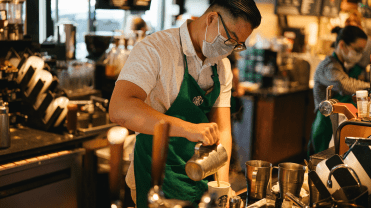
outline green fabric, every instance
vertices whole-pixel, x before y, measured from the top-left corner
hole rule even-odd
[[[207,188],[208,178],[197,182],[190,179],[185,172],[185,163],[193,156],[196,143],[180,137],[171,137],[169,140],[169,146],[166,164],[164,181],[162,185],[162,189],[166,198],[173,199],[178,199],[192,202],[196,207]],[[209,121],[206,115],[211,109],[220,94],[220,84],[216,66],[212,66],[214,86],[213,90],[208,95],[200,88],[198,84],[188,72],[186,56],[184,56],[185,63],[184,78],[178,95],[174,102],[165,114],[171,116],[193,123],[208,123]],[[151,187],[151,175],[152,135],[141,134],[137,135],[134,153],[134,167],[136,186],[137,198],[136,202],[138,208],[148,207],[147,194]]]
[[[330,118],[331,117],[326,117],[319,112],[319,110],[318,109],[316,116],[316,117],[312,125],[311,140],[311,142],[314,148],[314,154],[322,151],[327,149],[333,133],[332,130],[332,124]],[[339,94],[337,94],[331,98],[339,100],[339,102],[344,103],[350,103],[356,106],[356,103],[353,102],[352,97],[351,95],[346,95],[342,96]],[[363,69],[360,66],[356,65],[348,71],[348,76],[352,78],[358,79],[358,77],[361,73]],[[334,51],[333,56],[340,62],[335,52]],[[308,153],[308,157],[309,155],[311,153]]]

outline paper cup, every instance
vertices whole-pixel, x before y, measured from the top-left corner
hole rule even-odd
[[[208,191],[211,197],[215,198],[217,207],[221,207],[225,208],[228,202],[228,196],[230,188],[230,184],[228,182],[220,181],[220,187],[218,187],[217,181],[210,181],[212,182],[208,182]]]

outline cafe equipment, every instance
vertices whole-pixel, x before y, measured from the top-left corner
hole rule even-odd
[[[278,166],[278,177],[280,192],[280,197],[283,198],[286,193],[289,192],[293,194],[294,196],[299,197],[300,195],[301,188],[303,184],[304,180],[304,174],[306,169],[305,166],[299,164],[286,162],[288,163],[279,163]]]
[[[317,163],[316,171],[323,184],[328,184],[328,179],[330,174],[332,176],[331,185],[332,186],[327,186],[327,190],[328,190],[330,194],[332,194],[337,190],[343,187],[357,185],[357,181],[348,169],[343,168],[339,169],[335,172],[331,173],[331,170],[335,167],[339,165],[344,165],[344,162],[342,158],[338,155],[333,155],[333,156],[326,160],[321,161],[318,165]]]
[[[22,14],[23,12],[23,4],[26,0],[13,0],[9,2],[8,7],[8,39],[11,40],[22,40],[23,38],[23,27],[24,27]]]
[[[0,0],[0,40],[5,40],[9,37],[7,37],[8,33],[8,16],[7,18],[8,10],[8,0]]]
[[[345,143],[345,136],[355,136],[366,137],[371,135],[371,129],[365,128],[367,126],[366,122],[355,122],[350,120],[356,120],[358,111],[353,104],[345,103],[339,103],[339,101],[335,99],[331,99],[331,90],[333,87],[332,85],[327,87],[326,96],[326,100],[322,101],[319,105],[319,111],[325,116],[330,116],[334,136],[335,150],[335,154],[341,154],[345,153],[348,149]],[[339,125],[339,113],[344,114],[348,120]],[[349,123],[351,126],[347,126]]]
[[[170,124],[162,120],[155,125],[154,136],[153,135],[152,157],[151,180],[151,188],[148,194],[148,205],[150,208],[154,207],[158,207],[169,208],[176,207],[180,208],[185,207],[192,207],[189,202],[173,199],[166,199],[163,192],[161,188],[163,181],[165,170],[165,165],[167,157],[169,138],[169,132]]]
[[[97,0],[95,6],[96,9],[114,9],[133,10],[138,11],[142,10],[146,10],[150,9],[151,1],[152,0]]]
[[[246,162],[246,173],[245,173],[247,181],[248,187],[248,197],[252,199],[261,199],[266,197],[266,192],[268,184],[271,180],[271,178],[272,164],[268,162],[259,160],[252,160]]]
[[[321,180],[315,170],[313,170],[308,173],[308,179],[310,195],[310,202],[309,200],[310,205],[312,205],[317,202],[323,199],[330,197],[330,194],[325,185]]]
[[[220,168],[225,165],[228,160],[228,155],[225,149],[222,144],[216,145],[216,144],[209,146],[203,146],[201,142],[200,142],[195,145],[195,152],[191,159],[187,161],[185,168],[186,173],[189,178],[195,181],[199,181],[210,175],[215,174],[218,170]]]
[[[241,202],[242,201],[240,196],[232,196],[231,198],[230,196],[229,203],[229,208],[240,208]]]
[[[290,201],[294,202],[295,205],[300,207],[303,208],[309,208],[309,206],[305,205],[300,199],[292,194],[293,193],[288,192],[286,194],[285,192],[286,199],[287,197]]]
[[[351,170],[353,174],[357,180],[357,185],[354,185],[342,187],[334,192],[331,196],[334,202],[340,206],[343,207],[347,207],[347,204],[353,203],[354,204],[360,205],[364,207],[368,207],[368,194],[367,187],[361,184],[361,182],[356,172],[351,168],[346,165],[342,164],[341,164],[332,168],[330,173],[328,177],[327,186],[331,188],[332,186],[332,182],[331,177],[334,173],[337,170],[343,168]]]
[[[8,110],[1,100],[0,101],[0,149],[5,149],[10,147],[10,141],[11,143],[10,134],[9,123]]]
[[[88,53],[89,54],[87,58],[96,61],[98,61],[109,47],[113,39],[113,35],[112,34],[96,32],[90,32],[85,35],[85,42]]]
[[[64,97],[55,97],[53,90],[58,83],[58,79],[52,76],[50,72],[43,69],[44,67],[44,62],[42,58],[35,56],[29,56],[31,57],[22,59],[18,66],[19,70],[17,74],[17,78],[13,78],[21,91],[23,104],[22,109],[28,117],[27,124],[31,127],[46,130],[59,126],[65,118],[67,111],[68,98]]]
[[[123,164],[122,160],[123,156],[123,145],[125,140],[128,135],[128,131],[126,128],[117,126],[118,127],[112,127],[107,133],[107,139],[110,145],[110,162],[109,181],[110,193],[111,203],[111,207],[121,208],[124,206],[120,200],[120,196],[122,172],[122,168]]]
[[[55,27],[55,42],[59,45],[63,45],[65,49],[65,59],[62,60],[71,60],[75,59],[76,53],[76,27],[74,22],[67,20],[62,19],[62,20],[57,23]]]

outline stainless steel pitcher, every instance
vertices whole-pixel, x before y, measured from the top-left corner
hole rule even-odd
[[[0,100],[0,149],[5,149],[10,147],[10,143],[11,139],[10,137],[9,120],[8,111],[7,107],[4,106],[2,100]]]
[[[272,164],[268,162],[260,160],[252,160],[246,162],[246,177],[248,185],[248,197],[252,199],[262,199],[266,197],[266,193],[268,184],[271,179]]]
[[[278,172],[278,179],[279,181],[280,195],[282,199],[288,191],[289,192],[293,194],[294,196],[298,197],[300,196],[300,192],[304,181],[304,177],[305,171],[306,170],[305,166],[299,164],[286,162],[287,163],[280,163],[278,166],[279,171]]]
[[[220,145],[203,146],[202,143],[197,143],[195,147],[195,153],[192,157],[186,164],[185,169],[187,176],[191,179],[195,181],[199,181],[210,175],[217,173],[218,169],[225,165],[228,160],[228,156],[227,152],[221,143]]]

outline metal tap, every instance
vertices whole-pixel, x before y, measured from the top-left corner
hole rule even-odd
[[[353,169],[345,164],[346,165],[342,164],[339,164],[341,165],[338,165],[332,168],[329,174],[327,182],[327,187],[332,188],[332,182],[331,177],[335,170],[336,171],[338,169],[343,168],[348,169],[352,171],[354,176],[356,177],[358,186],[361,186],[361,182],[358,176],[354,170],[355,169]]]
[[[321,113],[322,114],[327,117],[328,116],[330,116],[333,112],[333,105],[339,102],[339,101],[335,99],[331,99],[332,95],[332,93],[331,91],[333,87],[333,85],[331,85],[327,87],[326,92],[326,100],[322,101],[319,105],[319,110]]]

